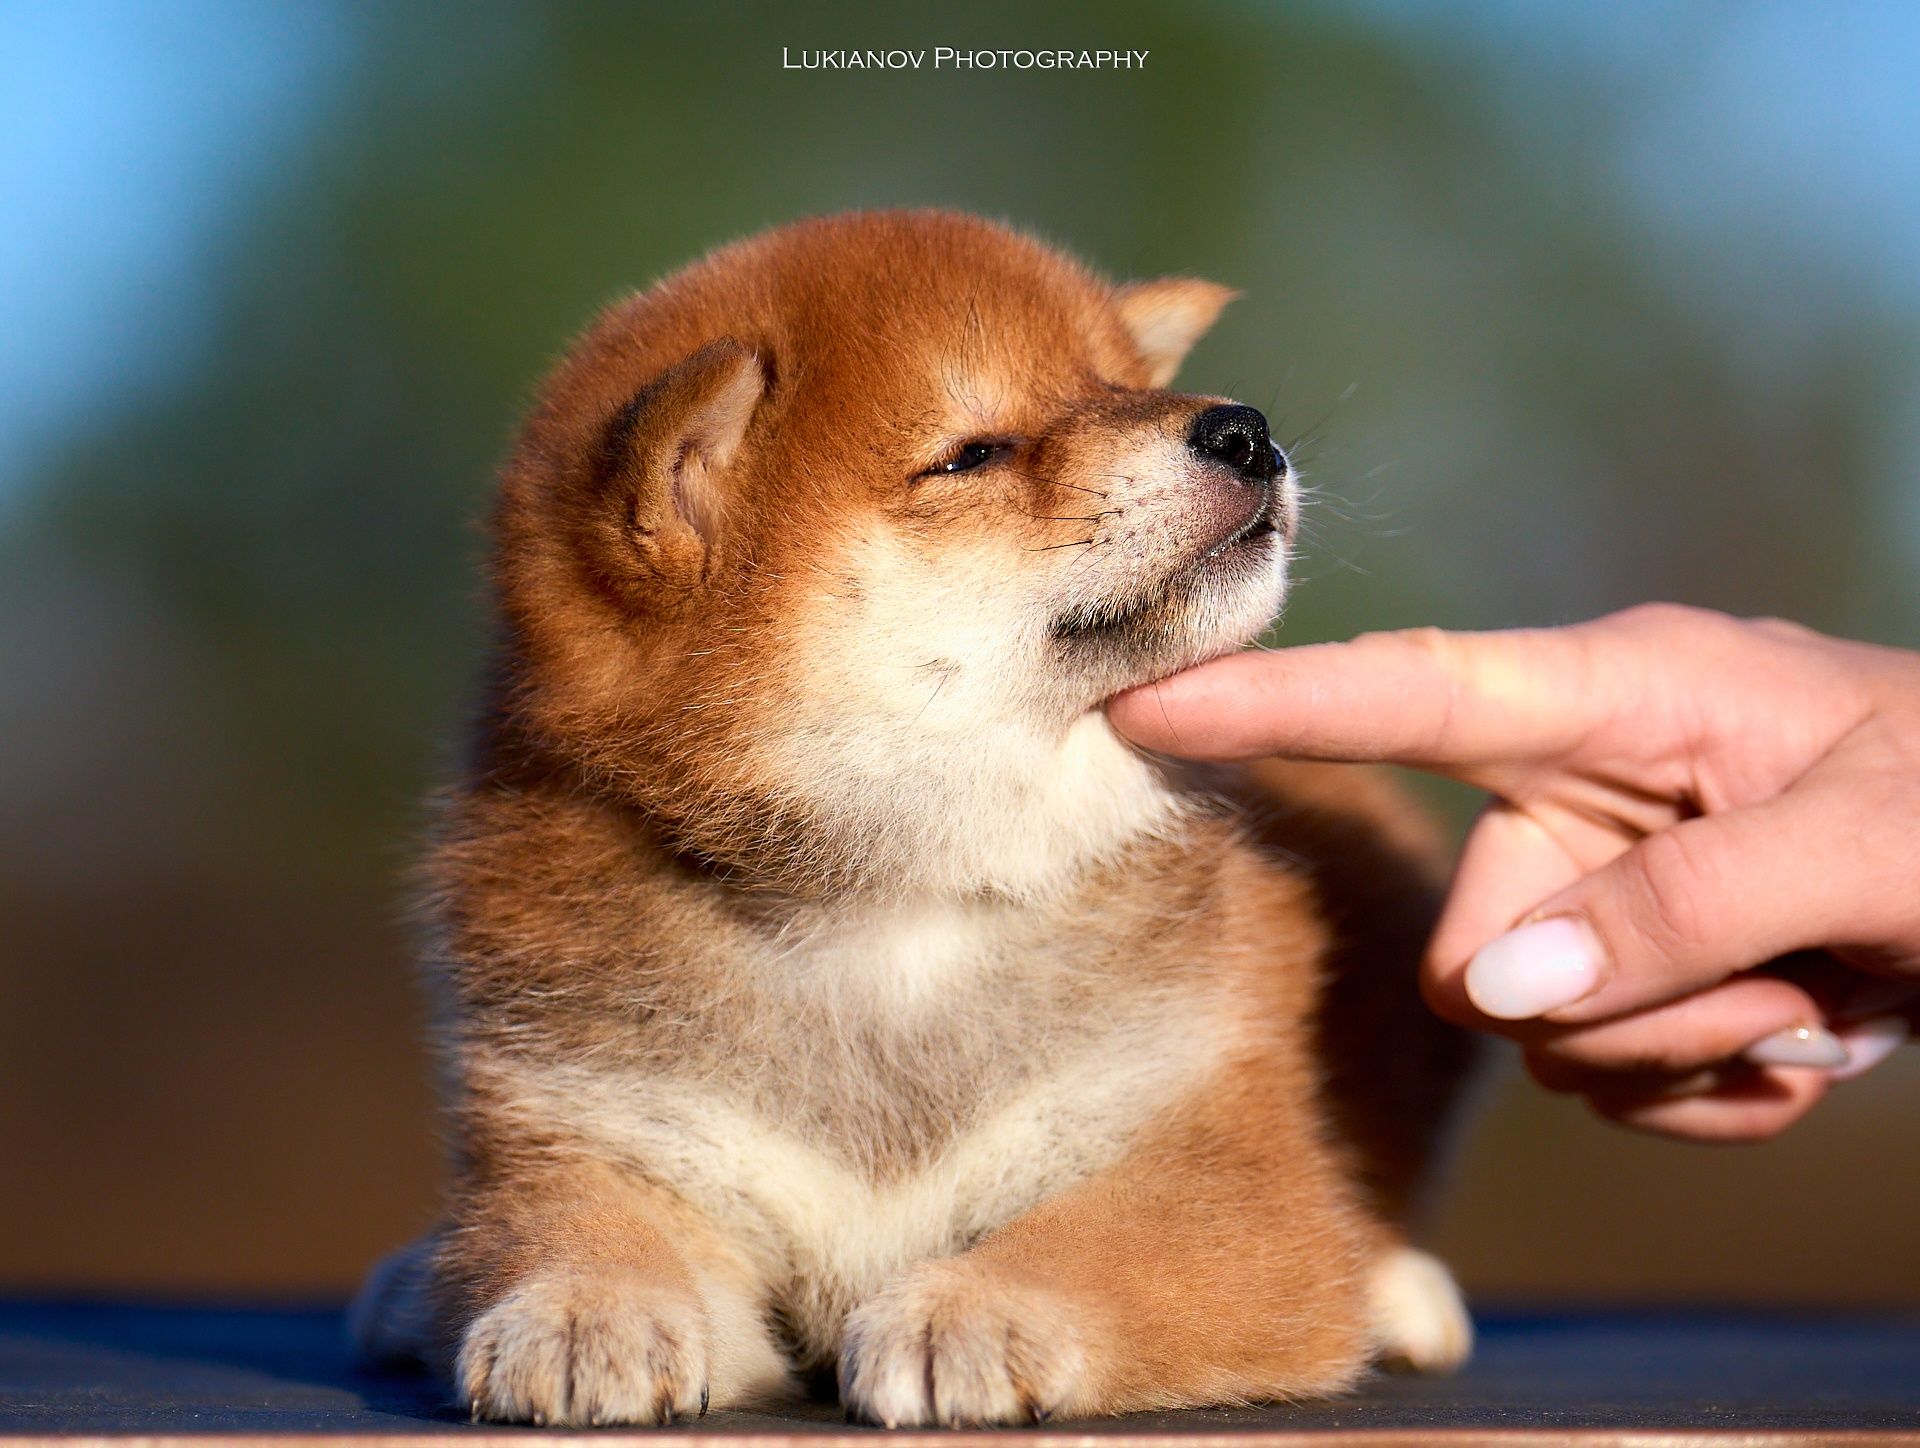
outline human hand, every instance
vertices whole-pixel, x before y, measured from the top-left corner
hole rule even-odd
[[[1395,762],[1458,778],[1494,796],[1468,837],[1422,971],[1428,1001],[1449,1020],[1514,1037],[1542,1085],[1583,1095],[1600,1113],[1632,1126],[1705,1141],[1770,1137],[1811,1109],[1834,1080],[1861,1073],[1890,1054],[1920,1017],[1920,654],[1829,638],[1779,620],[1745,621],[1685,607],[1652,604],[1571,627],[1467,635],[1420,630],[1223,658],[1110,701],[1114,727],[1141,746],[1197,759],[1235,759],[1274,754],[1327,760]]]

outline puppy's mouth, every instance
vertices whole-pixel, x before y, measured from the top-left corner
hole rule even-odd
[[[1261,485],[1256,506],[1246,520],[1239,525],[1204,555],[1202,561],[1212,560],[1246,545],[1256,543],[1279,532],[1278,511],[1280,506],[1278,490],[1271,481]]]
[[[1172,619],[1198,603],[1223,578],[1248,577],[1265,567],[1266,556],[1282,532],[1284,503],[1275,485],[1264,485],[1251,512],[1205,551],[1170,570],[1153,585],[1129,597],[1079,605],[1055,617],[1049,629],[1053,639],[1070,645],[1129,640],[1144,648],[1162,644],[1174,629]]]

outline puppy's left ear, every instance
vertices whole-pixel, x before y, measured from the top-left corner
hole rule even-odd
[[[1151,386],[1158,388],[1169,385],[1193,345],[1209,330],[1225,306],[1240,294],[1230,288],[1196,278],[1168,277],[1122,285],[1114,294],[1121,317],[1148,367]]]

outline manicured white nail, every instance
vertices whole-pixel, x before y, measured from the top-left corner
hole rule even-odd
[[[1584,998],[1602,983],[1603,957],[1599,942],[1584,921],[1564,916],[1539,920],[1522,926],[1488,943],[1469,962],[1464,983],[1470,1000],[1484,1014],[1501,1020],[1531,1019]]]
[[[1844,1080],[1863,1074],[1882,1062],[1908,1041],[1910,1034],[1908,1022],[1901,1016],[1881,1016],[1851,1023],[1841,1028],[1838,1034],[1845,1048],[1848,1059],[1845,1065],[1831,1073],[1833,1079]]]
[[[1847,1066],[1850,1059],[1849,1050],[1836,1035],[1821,1025],[1803,1025],[1779,1030],[1750,1045],[1742,1053],[1743,1058],[1753,1065],[1823,1068],[1830,1069]]]

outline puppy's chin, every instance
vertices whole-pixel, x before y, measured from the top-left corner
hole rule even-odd
[[[1213,596],[1211,609],[1203,608],[1195,621],[1198,647],[1195,652],[1175,664],[1175,669],[1188,667],[1246,646],[1272,625],[1281,614],[1287,596],[1289,576],[1287,545],[1280,533],[1270,530],[1231,545],[1202,572]]]
[[[1286,597],[1288,577],[1287,548],[1281,534],[1269,531],[1225,545],[1132,597],[1072,610],[1054,619],[1050,634],[1069,667],[1100,690],[1098,698],[1168,675],[1238,649],[1255,639],[1279,615]]]

